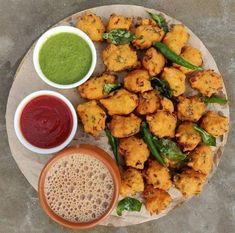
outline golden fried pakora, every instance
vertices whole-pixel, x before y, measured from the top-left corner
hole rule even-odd
[[[164,110],[169,111],[167,112],[173,113],[174,111],[174,106],[171,100],[165,97],[161,97],[160,101],[161,105],[161,109]]]
[[[210,134],[214,136],[214,137],[221,136],[229,130],[229,121],[227,117],[226,116],[222,116],[217,113],[212,111],[208,111],[202,118],[201,124],[200,126]]]
[[[173,51],[177,54],[179,55],[180,54],[182,49],[186,44],[189,38],[189,34],[184,26],[185,25],[180,24],[176,24],[171,28],[170,32],[166,33],[165,38],[164,36],[163,43],[165,44]]]
[[[190,77],[189,82],[192,88],[197,90],[202,94],[209,97],[220,90],[223,86],[223,82],[220,74],[217,73],[212,70],[207,70],[196,73],[191,79]]]
[[[172,185],[171,177],[169,172],[167,168],[161,165],[155,160],[149,160],[148,163],[148,167],[144,170],[143,175],[146,180],[147,184],[149,184],[153,185],[154,188],[160,188],[158,189],[168,190]]]
[[[165,34],[164,30],[158,26],[156,22],[154,20],[145,18],[147,19],[142,19],[139,25],[132,29],[133,33],[139,38],[133,41],[132,42],[134,46],[140,49],[145,49],[151,47],[154,42],[158,42],[162,40],[162,39]]]
[[[174,183],[177,189],[179,189],[186,198],[187,198],[193,195],[197,195],[201,192],[206,179],[206,175],[203,174],[193,170],[194,169],[186,169],[180,174],[178,174],[174,176]]]
[[[144,190],[145,206],[146,208],[150,213],[151,214],[155,213],[158,214],[162,211],[167,208],[167,207],[172,201],[172,199],[168,192],[165,192],[167,191],[156,188],[155,188],[151,185],[147,185]]]
[[[137,69],[130,72],[125,76],[123,80],[124,82],[124,87],[128,90],[135,93],[148,91],[153,89],[152,88],[150,78],[150,77],[147,71],[145,70]]]
[[[164,137],[168,137],[173,138],[175,135],[175,131],[177,120],[176,116],[169,112],[170,111],[163,110],[159,110],[155,113],[150,115],[147,115],[146,119],[149,125],[149,128],[152,133],[156,136],[160,138]]]
[[[120,191],[120,195],[125,197],[126,196],[130,195],[134,195],[139,192],[143,192],[144,190],[144,183],[143,178],[141,172],[134,168],[128,168],[127,170],[123,172],[121,182]]]
[[[137,169],[143,169],[145,161],[147,160],[150,154],[150,153],[147,146],[143,140],[134,136],[130,136],[132,137],[125,138],[120,140],[120,142],[118,148],[119,153],[124,157],[125,162],[127,166],[133,167]]]
[[[197,49],[190,46],[185,46],[183,49],[181,54],[179,55],[187,61],[194,65],[199,66],[201,66],[203,61],[201,52]],[[190,69],[179,65],[174,63],[173,66],[177,68],[182,72],[185,74],[187,74],[192,72],[194,71]]]
[[[77,29],[78,28],[84,32],[90,37],[92,41],[102,41],[103,39],[103,37],[102,36],[105,31],[105,27],[100,17],[93,13],[93,12],[88,11],[83,14],[83,15],[78,17],[76,25]]]
[[[132,50],[130,46],[128,44],[120,45],[109,44],[103,52],[103,59],[104,63],[109,71],[113,71],[117,72],[136,67],[138,64],[138,60],[136,51]]]
[[[129,114],[137,107],[138,103],[138,96],[124,89],[119,89],[121,90],[117,90],[111,97],[105,99],[101,99],[100,102],[107,110],[109,115],[125,115]]]
[[[122,116],[114,115],[109,125],[109,128],[113,136],[117,138],[121,138],[128,137],[134,135],[138,133],[140,129],[141,119],[136,116],[132,113],[128,116]]]
[[[176,138],[177,142],[183,149],[183,151],[191,151],[195,149],[197,145],[201,142],[201,137],[199,133],[193,127],[193,123],[189,122],[182,122],[178,127],[176,131]]]
[[[190,160],[187,165],[193,169],[194,170],[202,173],[206,175],[208,175],[210,172],[212,168],[213,164],[213,159],[212,150],[210,146],[206,145],[199,145],[195,150],[191,152],[189,156]]]
[[[164,68],[165,64],[166,61],[164,56],[154,48],[152,47],[145,52],[142,62],[143,66],[146,70],[148,70],[150,76],[155,76],[159,74],[162,70]]]
[[[179,103],[177,105],[178,114],[178,118],[182,121],[187,121],[196,122],[200,119],[202,115],[205,111],[206,110],[206,106],[205,104],[200,97],[196,96],[187,97],[183,96],[181,96],[177,99],[179,99]]]
[[[97,102],[95,100],[91,100],[91,101],[86,102],[78,105],[77,110],[78,115],[82,122],[83,123],[85,132],[90,134],[94,136],[97,136],[100,131],[104,130],[105,126],[106,114],[102,108],[98,106]]]
[[[136,110],[139,114],[144,115],[150,114],[155,112],[157,110],[161,108],[160,98],[159,93],[157,90],[152,90],[140,94],[139,97],[139,102],[138,106]]]
[[[82,98],[91,99],[100,99],[104,98],[108,96],[108,94],[103,91],[103,89],[105,84],[115,83],[116,77],[112,75],[103,73],[101,76],[97,77],[92,77],[84,83],[78,87],[79,94],[80,94]]]
[[[107,31],[110,31],[114,29],[124,29],[129,30],[132,24],[133,18],[134,17],[125,17],[121,15],[118,15],[114,13],[112,14],[111,14],[109,19],[107,27]]]
[[[165,67],[162,72],[161,77],[162,79],[167,81],[169,85],[169,86],[172,91],[173,96],[177,97],[178,96],[184,93],[186,89],[185,84],[185,79],[186,77],[184,73],[183,73],[179,70],[173,67]]]

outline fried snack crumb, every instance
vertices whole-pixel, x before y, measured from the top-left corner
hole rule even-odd
[[[121,15],[118,15],[114,13],[110,15],[107,27],[107,31],[110,31],[114,29],[124,29],[129,30],[131,26],[133,19],[133,17],[125,17]]]

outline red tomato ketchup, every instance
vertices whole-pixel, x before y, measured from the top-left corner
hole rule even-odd
[[[60,145],[68,138],[71,132],[73,125],[73,121],[72,114],[69,108],[63,101],[56,97],[48,95],[43,95],[35,98],[30,101],[24,108],[21,114],[20,121],[20,125],[22,133],[26,140],[31,144],[37,147],[49,149]]]

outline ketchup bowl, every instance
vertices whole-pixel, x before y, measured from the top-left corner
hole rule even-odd
[[[69,100],[65,97],[57,92],[45,90],[34,92],[27,96],[21,101],[16,110],[14,118],[14,126],[17,137],[23,146],[32,151],[41,154],[46,154],[55,153],[63,149],[71,142],[75,135],[77,128],[77,117],[76,112],[73,106]]]

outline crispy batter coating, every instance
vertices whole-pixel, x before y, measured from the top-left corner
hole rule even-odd
[[[201,52],[197,49],[189,46],[185,46],[183,49],[181,54],[179,55],[187,61],[194,65],[199,66],[201,66],[203,61]],[[193,70],[190,69],[179,65],[174,63],[173,66],[179,69],[185,74],[187,74],[193,71]]]
[[[134,46],[140,49],[145,49],[151,47],[154,42],[158,42],[161,41],[165,33],[163,29],[158,26],[154,20],[150,19],[142,19],[140,23],[141,24],[134,28],[133,27],[133,31],[137,37],[142,38],[140,39],[135,40],[132,42]]]
[[[95,100],[91,100],[91,101],[86,102],[78,105],[77,110],[78,115],[82,122],[83,123],[85,132],[90,134],[94,136],[97,136],[99,132],[103,130],[105,127],[106,114],[101,107],[98,106]]]
[[[117,72],[136,67],[138,64],[138,60],[136,51],[132,50],[130,46],[128,44],[120,45],[109,44],[103,52],[103,60],[108,70]]]
[[[187,169],[180,174],[179,174],[174,177],[174,183],[176,187],[177,188],[181,191],[183,195],[187,198],[193,195],[197,195],[201,192],[206,179],[206,175],[203,174],[195,171],[192,169]]]
[[[141,119],[136,116],[133,113],[128,116],[122,116],[114,115],[109,125],[109,128],[111,132],[114,137],[121,138],[128,137],[134,135],[138,133],[140,129]]]
[[[182,122],[178,127],[176,133],[176,139],[178,144],[180,144],[183,149],[183,151],[191,151],[195,149],[197,145],[201,142],[201,137],[199,133],[193,127],[193,123],[189,122]]]
[[[129,30],[131,26],[133,19],[133,17],[125,17],[121,15],[118,15],[114,13],[112,14],[111,14],[109,19],[107,27],[107,31],[110,31],[114,29],[124,29]]]
[[[145,70],[137,69],[130,72],[125,76],[123,80],[124,82],[124,87],[128,90],[135,93],[148,91],[153,89],[152,88],[150,78],[150,77],[147,71]]]
[[[103,90],[104,85],[110,83],[114,83],[116,79],[116,77],[115,76],[103,73],[101,76],[97,77],[94,76],[78,87],[79,94],[80,94],[82,98],[91,99],[100,99],[104,98],[108,96]]]
[[[143,169],[145,161],[147,160],[150,154],[150,153],[147,146],[143,140],[134,136],[132,136],[127,138],[121,139],[118,148],[119,152],[124,158],[126,165],[132,167],[139,169]]]
[[[136,109],[139,114],[144,115],[154,113],[156,110],[161,108],[161,105],[159,93],[157,90],[152,90],[140,94],[139,97],[139,103],[137,109]]]
[[[165,44],[172,50],[177,54],[179,55],[181,53],[181,49],[185,46],[189,38],[189,34],[186,30],[184,26],[185,25],[179,24],[174,24],[170,32],[167,33],[163,40],[164,45]]]
[[[171,138],[175,136],[175,131],[177,120],[177,119],[174,115],[167,111],[163,110],[159,110],[155,113],[147,116],[146,119],[149,125],[150,131],[156,136],[161,138],[164,137],[171,137]]]
[[[184,73],[183,73],[179,70],[173,67],[165,67],[161,75],[161,78],[169,83],[170,88],[172,91],[174,96],[176,96],[176,97],[184,93],[186,89],[185,84],[185,79],[186,77]]]
[[[162,110],[166,110],[170,112],[171,113],[175,112],[174,111],[174,106],[171,100],[165,97],[161,97],[160,103],[161,101]]]
[[[93,13],[93,12],[88,11],[83,14],[83,15],[78,17],[76,25],[76,27],[83,31],[94,41],[102,41],[103,39],[103,37],[102,36],[105,31],[105,27],[100,17]]]
[[[133,195],[137,193],[138,192],[143,192],[144,190],[144,183],[143,178],[141,172],[133,168],[128,168],[122,175],[120,191],[120,195],[123,196]]]
[[[109,115],[125,115],[129,114],[137,107],[138,103],[138,96],[124,89],[119,89],[121,90],[117,90],[111,97],[105,99],[101,99],[100,102],[107,110]]]
[[[198,96],[194,96],[190,97],[181,96],[177,99],[179,99],[179,102],[177,106],[178,112],[178,118],[182,121],[189,121],[196,122],[200,119],[206,108],[206,106],[204,102]]]
[[[210,134],[216,137],[219,136],[221,136],[229,130],[229,121],[227,117],[226,116],[222,116],[212,111],[208,111],[202,118],[201,124],[200,126]]]
[[[172,201],[172,199],[168,192],[165,191],[160,189],[155,188],[151,185],[147,185],[144,190],[145,205],[146,209],[150,212],[151,216],[154,213],[158,214],[162,211],[167,208],[167,207]]]
[[[167,168],[161,165],[155,160],[149,160],[148,163],[148,168],[144,170],[144,171],[143,175],[146,180],[147,184],[149,184],[153,185],[154,188],[160,188],[158,189],[168,190],[172,185],[171,177],[169,172]]]
[[[202,71],[197,73],[191,78],[189,80],[191,87],[197,90],[202,94],[209,97],[213,94],[219,91],[223,86],[223,82],[220,74],[217,73],[212,70],[205,70],[207,71]]]
[[[165,65],[165,59],[163,55],[154,48],[152,47],[145,52],[142,62],[144,68],[149,71],[150,76],[154,76],[159,74],[161,72]]]
[[[192,168],[194,170],[202,173],[206,175],[208,175],[210,172],[212,168],[213,164],[213,159],[212,150],[210,146],[206,145],[199,145],[195,150],[190,153],[190,162],[188,162],[188,166]]]

